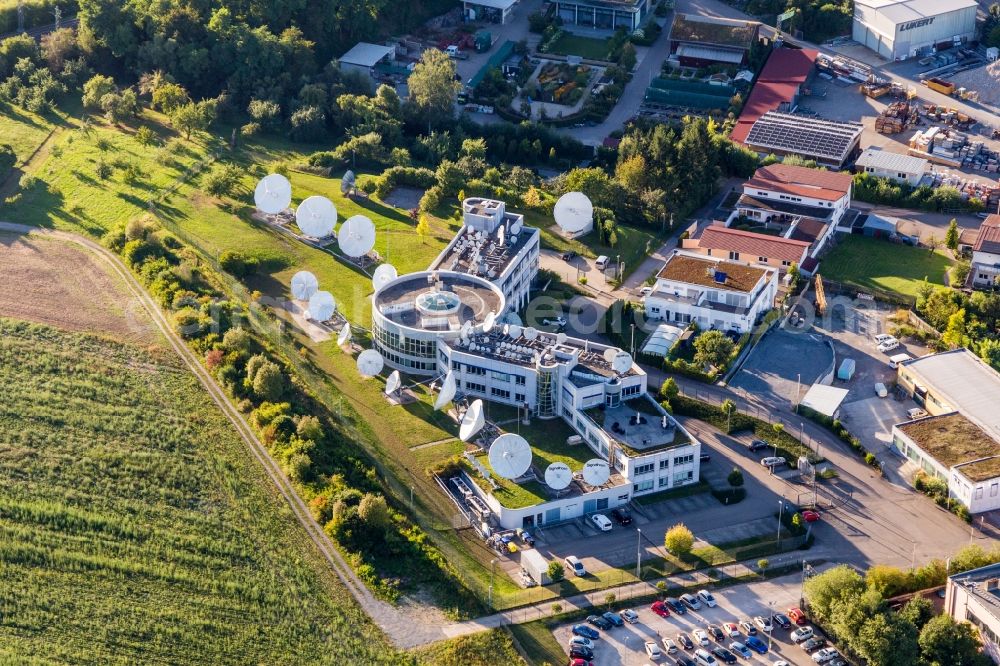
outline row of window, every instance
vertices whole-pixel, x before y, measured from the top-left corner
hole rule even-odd
[[[672,478],[668,476],[660,477],[655,483],[658,488],[661,489],[682,485],[693,481],[693,471],[675,473]],[[639,493],[654,489],[654,480],[650,479],[633,484],[633,493]]]
[[[401,339],[398,333],[385,330],[381,326],[373,325],[373,335],[382,348],[410,356],[425,358],[434,358],[438,350],[437,340],[422,340],[410,338]]]
[[[410,368],[416,370],[431,371],[436,370],[437,366],[436,362],[428,362],[416,361],[410,358],[402,356],[386,349],[379,350],[383,356],[388,362],[404,368]]]

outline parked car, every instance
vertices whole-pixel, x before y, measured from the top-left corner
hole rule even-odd
[[[663,647],[667,654],[671,655],[677,653],[679,649],[674,639],[665,636],[662,640]]]
[[[730,643],[728,647],[730,651],[731,651],[743,658],[748,659],[752,658],[752,653],[743,643],[738,641],[733,641],[735,642]]]
[[[770,619],[758,615],[753,618],[753,621],[757,628],[766,633],[770,633],[773,627]]]
[[[813,637],[814,633],[813,627],[805,626],[797,629],[790,634],[790,639],[795,643],[800,643]]]
[[[620,614],[621,618],[626,622],[633,624],[637,623],[639,618],[638,614],[633,610],[627,609],[621,611]]]
[[[879,352],[886,353],[895,350],[899,348],[899,344],[898,340],[893,339],[882,343],[876,346]]]
[[[713,595],[707,590],[699,590],[696,597],[708,607],[716,607],[717,603]]]
[[[791,628],[792,622],[785,614],[781,613],[775,613],[772,617],[773,623],[780,627],[782,629],[787,630]]]
[[[586,618],[587,622],[603,630],[609,630],[612,626],[608,620],[602,616],[594,614],[596,615],[591,615]]]
[[[646,641],[644,644],[645,651],[648,657],[652,660],[657,661],[663,658],[663,653],[657,644],[653,641]]]
[[[577,624],[572,627],[572,634],[590,639],[591,640],[595,640],[599,639],[600,635],[598,631],[583,624]]]
[[[562,253],[561,258],[565,261],[570,261],[577,257],[577,252],[571,250]]]
[[[691,639],[687,634],[682,632],[677,635],[677,642],[686,650],[691,650],[694,648],[694,644]]]
[[[895,340],[897,339],[893,336],[888,334],[876,334],[873,339],[877,345],[882,344],[888,341]]]
[[[701,610],[701,604],[697,598],[689,593],[685,593],[680,596],[680,600],[691,610]]]
[[[712,654],[720,661],[727,664],[732,664],[737,662],[737,658],[735,654],[726,648],[721,646],[717,646],[712,649]]]
[[[713,655],[704,649],[699,649],[695,651],[696,663],[700,666],[715,666],[718,662]]]
[[[534,546],[535,542],[534,538],[529,531],[522,528],[517,528],[516,533],[522,542],[530,546]]]
[[[611,531],[613,526],[610,520],[604,514],[595,514],[591,516],[591,520],[598,529],[602,531]]]
[[[813,637],[800,644],[800,647],[805,651],[810,653],[825,647],[827,643],[825,639],[818,637]]]
[[[808,619],[803,611],[797,607],[793,607],[789,609],[787,614],[791,621],[798,625],[805,625],[808,621]]]
[[[785,464],[786,462],[785,458],[778,456],[769,456],[764,458],[760,461],[763,466],[768,468],[772,468],[780,466]]]
[[[587,575],[587,572],[582,562],[575,556],[572,555],[565,558],[564,562],[565,568],[572,572],[576,576],[581,577]]]
[[[697,666],[696,662],[687,656],[682,654],[677,654],[679,655],[674,656],[674,666]]]
[[[907,415],[910,420],[914,420],[925,417],[929,414],[923,409],[921,408],[911,408],[907,410]]]
[[[572,658],[582,659],[590,661],[594,658],[594,650],[580,646],[571,646],[569,656]]]
[[[665,618],[670,616],[670,612],[666,605],[661,601],[656,601],[650,606],[650,610],[655,614],[659,616]]]
[[[692,631],[692,636],[696,644],[703,646],[708,646],[711,642],[706,631],[701,629],[696,629]]]
[[[590,649],[594,649],[594,643],[590,639],[580,636],[572,636],[569,641],[569,646],[573,646],[575,645],[583,647]]]
[[[565,327],[567,322],[565,318],[561,316],[559,316],[552,318],[546,318],[541,321],[544,326],[555,326],[561,328]]]
[[[889,360],[888,364],[890,368],[895,369],[902,363],[906,361],[912,360],[912,357],[908,354],[903,353],[892,356]]]
[[[578,658],[574,658],[570,658],[569,666],[594,666],[592,662],[584,659]]]
[[[649,295],[653,290],[653,286],[644,286],[639,290],[638,294],[641,299]]]
[[[624,621],[617,613],[609,612],[602,613],[602,615],[611,625],[616,627],[620,627],[624,625]]]
[[[709,624],[706,628],[709,634],[713,639],[717,641],[721,641],[725,640],[726,636],[722,629],[718,626],[713,624]]]
[[[612,510],[611,515],[613,519],[621,525],[624,526],[628,525],[632,523],[632,518],[627,508],[619,507]]]
[[[820,520],[820,513],[814,510],[804,510],[801,515],[803,519],[807,522],[816,522]]]
[[[670,597],[666,599],[665,598],[664,603],[670,607],[675,614],[680,615],[684,615],[687,611],[687,610],[684,604],[680,602],[677,598]]]
[[[725,634],[732,638],[740,637],[741,635],[740,627],[735,623],[731,622],[727,622],[722,625],[722,629]]]
[[[820,665],[831,661],[839,657],[839,652],[834,648],[822,648],[812,655],[812,660]]]
[[[766,441],[758,439],[752,439],[747,446],[748,450],[752,452],[763,449],[769,448],[771,445],[766,442]]]
[[[746,646],[752,650],[760,654],[766,654],[768,651],[768,645],[762,640],[755,636],[749,636],[745,642]]]

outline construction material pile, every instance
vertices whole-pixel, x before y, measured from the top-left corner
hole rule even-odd
[[[976,122],[969,116],[953,108],[929,104],[923,106],[923,115],[931,121],[935,123],[961,128],[968,128]]]
[[[949,128],[936,126],[922,132],[916,132],[909,141],[909,154],[925,158],[936,163],[958,168],[972,169],[996,174],[1000,163],[1000,154],[986,146],[982,140],[970,141],[968,134]]]
[[[875,128],[877,132],[884,134],[895,134],[903,131],[908,127],[916,124],[918,117],[917,106],[905,100],[894,102],[881,112],[875,121]]]
[[[1000,61],[995,61],[984,66],[958,73],[951,77],[955,84],[970,90],[979,91],[979,101],[984,104],[996,107],[1000,105]]]

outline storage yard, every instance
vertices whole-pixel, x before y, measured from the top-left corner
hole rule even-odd
[[[1000,106],[1000,61],[995,61],[982,67],[961,72],[949,77],[954,84],[979,93],[979,100],[982,104],[996,107]]]

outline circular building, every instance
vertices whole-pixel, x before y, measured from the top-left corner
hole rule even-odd
[[[481,332],[488,313],[502,314],[506,305],[505,297],[499,288],[485,279],[462,273],[447,271],[424,271],[401,276],[378,289],[373,296],[372,323],[373,342],[389,366],[409,374],[424,375],[438,375],[438,340],[456,340],[472,332]]]

